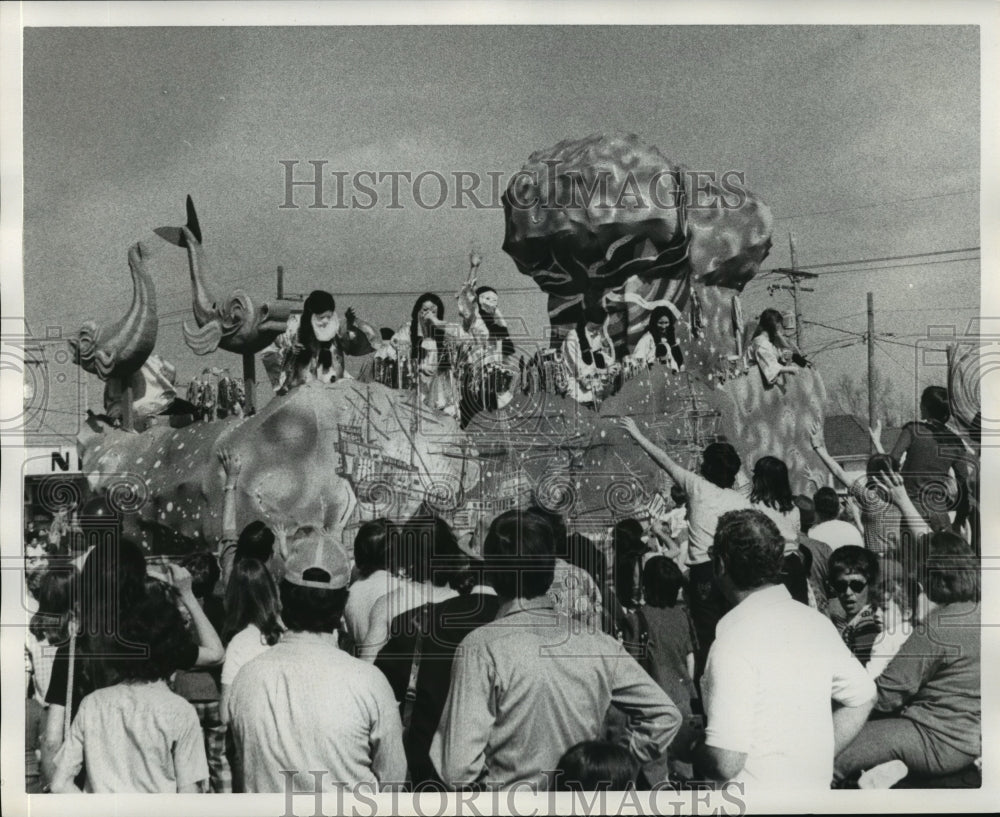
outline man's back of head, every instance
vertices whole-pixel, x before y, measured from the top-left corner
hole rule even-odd
[[[840,500],[836,491],[830,487],[821,487],[815,493],[813,499],[817,520],[821,523],[837,519],[840,512]]]
[[[739,510],[725,513],[719,519],[713,544],[714,557],[722,566],[722,572],[736,591],[746,593],[780,582],[784,551],[784,540],[775,523],[761,512],[753,510]]]
[[[512,510],[502,514],[493,521],[484,543],[485,568],[488,579],[500,597],[508,599],[519,598],[531,599],[545,595],[553,581],[555,565],[554,536],[550,525],[540,516],[534,513]]]
[[[342,548],[334,538],[315,528],[303,527],[294,535],[284,577],[280,587],[283,621],[291,632],[334,633],[337,629],[346,604],[350,574],[350,562]]]

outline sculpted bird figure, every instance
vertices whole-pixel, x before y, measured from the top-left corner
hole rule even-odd
[[[234,289],[223,299],[219,299],[208,275],[201,230],[192,199],[187,196],[187,224],[179,228],[158,228],[155,232],[169,242],[187,248],[192,288],[193,310],[196,326],[184,322],[183,331],[186,344],[198,355],[207,355],[219,348],[239,354],[253,354],[267,347],[284,331],[291,312],[290,305],[277,302],[256,304],[249,294],[241,288]]]
[[[75,363],[88,372],[96,375],[102,380],[125,379],[140,369],[154,348],[158,329],[155,288],[146,264],[150,254],[145,244],[137,243],[128,250],[128,261],[133,283],[133,297],[131,305],[125,316],[114,324],[102,324],[89,320],[81,326],[76,337],[68,339]]]

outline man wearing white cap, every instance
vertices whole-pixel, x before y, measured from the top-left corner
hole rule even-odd
[[[379,670],[339,649],[336,632],[346,603],[351,562],[333,537],[308,527],[294,536],[280,588],[283,619],[288,631],[277,645],[243,666],[233,683],[227,709],[242,770],[244,792],[293,792],[334,791],[342,786],[363,784],[382,790],[406,780],[406,766],[399,709],[389,684]]]

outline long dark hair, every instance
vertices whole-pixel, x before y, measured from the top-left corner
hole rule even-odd
[[[613,578],[616,595],[621,606],[627,608],[633,608],[641,596],[641,574],[637,583],[635,576],[635,569],[648,547],[642,540],[642,526],[636,519],[625,519],[616,524],[613,534]]]
[[[418,363],[423,359],[423,349],[420,341],[418,316],[423,303],[430,301],[436,305],[436,317],[440,320],[444,320],[444,306],[440,297],[433,293],[425,292],[415,302],[411,311],[410,330],[410,355],[413,360]],[[438,358],[438,371],[448,368],[447,348],[444,342],[445,334],[443,328],[434,325],[431,336],[436,343]]]
[[[671,608],[675,606],[681,590],[685,584],[683,575],[680,569],[673,560],[665,556],[658,555],[650,558],[644,567],[642,573],[644,596],[647,605],[659,608]]]
[[[79,635],[78,651],[81,659],[75,685],[77,693],[105,687],[117,682],[116,661],[140,658],[143,648],[133,642],[129,643],[122,635],[122,625],[134,607],[146,600],[147,591],[145,558],[141,547],[129,538],[114,536],[99,541],[87,556],[81,571],[75,600]]]
[[[783,328],[784,322],[783,316],[778,310],[769,308],[762,311],[758,320],[758,324],[753,336],[754,338],[762,334],[766,333],[770,341],[777,346],[785,346],[784,342],[778,337],[777,330]]]
[[[683,365],[683,357],[678,346],[675,333],[676,321],[676,315],[669,307],[661,306],[653,310],[648,321],[647,330],[651,335],[655,344],[655,355],[658,360],[665,362],[669,355],[672,355],[679,366]],[[665,332],[661,334],[657,325],[660,319],[665,316],[669,318],[669,324]]]
[[[222,639],[226,644],[238,633],[251,624],[256,625],[269,645],[276,644],[282,632],[279,597],[276,586],[267,568],[259,560],[246,558],[236,561],[226,589],[224,602],[226,614],[222,632]]]
[[[790,484],[787,466],[782,460],[771,456],[764,456],[757,460],[753,470],[752,487],[750,498],[752,503],[760,503],[784,513],[791,511],[794,506],[794,502]]]
[[[297,334],[298,343],[302,348],[298,355],[296,362],[299,367],[307,366],[314,352],[319,352],[319,365],[326,370],[332,366],[332,346],[336,339],[323,343],[317,340],[312,325],[312,318],[317,315],[336,310],[335,298],[328,292],[321,290],[314,290],[309,294],[304,303]]]
[[[29,624],[29,631],[40,641],[46,641],[51,645],[63,644],[68,638],[68,624],[74,604],[74,597],[79,579],[79,572],[71,562],[56,564],[52,560],[41,578],[38,593],[38,610],[32,617]]]

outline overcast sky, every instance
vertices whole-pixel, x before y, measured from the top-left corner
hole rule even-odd
[[[60,325],[73,332],[85,318],[117,318],[132,297],[125,252],[139,238],[151,246],[162,321],[157,351],[176,363],[185,382],[209,364],[240,366],[232,354],[198,359],[184,347],[179,321],[191,318],[185,252],[152,235],[156,226],[183,223],[185,195],[195,199],[216,278],[264,297],[274,295],[274,267],[285,265],[289,291],[327,288],[376,326],[399,326],[408,315],[414,295],[386,292],[454,291],[463,278],[471,245],[485,256],[480,279],[501,289],[504,314],[521,316],[536,333],[545,325],[545,298],[500,250],[504,228],[502,210],[419,209],[404,191],[400,210],[278,209],[284,199],[282,160],[299,160],[297,175],[308,176],[310,159],[327,160],[326,170],[515,173],[534,150],[593,133],[633,132],[675,161],[705,171],[739,170],[776,216],[774,248],[765,269],[789,264],[788,232],[793,229],[800,266],[979,247],[979,31],[972,27],[535,27],[355,28],[274,28],[26,29],[24,38],[25,304],[30,326]],[[879,344],[878,363],[890,369],[900,389],[913,391],[915,349],[904,346],[934,323],[964,327],[979,305],[979,263],[943,257],[899,269],[824,274],[803,297],[803,316],[841,329],[805,328],[807,352],[865,328],[865,292],[875,292],[879,331],[896,332],[897,344]],[[816,357],[829,386],[842,372],[863,373],[866,347],[860,344]],[[748,315],[770,305],[789,310],[791,296],[766,292],[773,276],[750,284],[743,299]],[[306,190],[295,201],[311,203]]]

